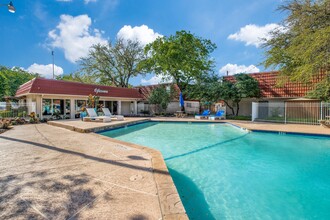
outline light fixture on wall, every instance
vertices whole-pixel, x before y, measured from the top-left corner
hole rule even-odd
[[[11,0],[8,4],[0,4],[0,8],[2,6],[7,6],[9,12],[14,13],[15,13],[16,10]]]

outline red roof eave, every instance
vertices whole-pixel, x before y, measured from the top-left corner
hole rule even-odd
[[[81,83],[58,80],[45,79],[41,78],[35,78],[30,81],[20,86],[16,93],[17,98],[18,97],[29,94],[43,94],[66,95],[81,96],[96,95],[102,97],[130,98],[135,99],[142,99],[141,95],[137,89],[124,88],[120,88],[108,86]]]

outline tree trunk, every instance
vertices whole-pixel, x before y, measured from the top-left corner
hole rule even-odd
[[[236,103],[237,107],[236,116],[238,116],[239,110],[239,102]]]
[[[229,105],[227,101],[224,100],[225,104],[229,107],[230,110],[231,108],[232,114],[233,115],[235,115],[235,112],[233,107]]]

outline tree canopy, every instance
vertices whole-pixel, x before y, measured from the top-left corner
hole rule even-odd
[[[232,112],[232,114],[237,116],[239,112],[239,105],[240,101],[244,98],[256,98],[260,97],[260,91],[258,81],[247,74],[242,73],[234,75],[234,80],[227,80],[223,78],[220,78],[214,75],[205,78],[199,83],[193,85],[189,87],[190,98],[200,100],[205,103],[214,103],[218,101],[224,101],[225,103]],[[236,106],[236,111],[234,110]]]
[[[218,93],[221,98],[232,111],[232,114],[237,116],[239,112],[239,105],[240,101],[244,98],[259,98],[260,96],[260,90],[259,85],[257,80],[247,74],[241,73],[242,74],[238,74],[234,75],[235,81],[231,82],[233,81],[224,80],[221,85],[219,89],[218,88],[219,93]],[[236,107],[236,112],[235,114],[234,107]],[[231,100],[232,104],[229,102]]]
[[[19,87],[19,86],[32,79],[33,78],[39,76],[36,74],[32,74],[23,70],[19,68],[15,68],[11,69],[3,66],[0,66],[0,102],[2,99],[3,101],[5,96],[15,96],[16,92]]]
[[[69,81],[85,83],[96,84],[98,83],[94,81],[94,77],[90,77],[86,75],[82,74],[79,73],[79,72],[76,72],[65,75],[62,75],[56,76],[56,79],[59,80]]]
[[[140,66],[148,72],[152,72],[168,80],[173,80],[178,86],[183,93],[188,84],[193,82],[212,71],[214,64],[214,60],[210,58],[210,53],[212,53],[217,46],[209,40],[203,39],[185,31],[179,31],[175,34],[168,37],[165,36],[157,39],[153,42],[147,45],[145,49],[145,53],[148,58],[142,62]]]
[[[88,81],[92,81],[95,83],[106,85],[110,85],[118,87],[128,87],[130,78],[138,75],[144,73],[138,68],[138,64],[144,59],[144,48],[139,41],[126,40],[118,38],[114,44],[110,42],[105,45],[97,44],[92,46],[87,57],[80,59],[81,73],[79,77],[75,76],[75,80],[81,78],[84,82]]]
[[[148,96],[148,101],[151,105],[152,104],[156,105],[159,110],[163,110],[166,111],[168,105],[172,99],[174,94],[174,89],[172,85],[170,88],[170,90],[167,90],[165,86],[160,86],[154,89],[153,89],[149,97]]]
[[[271,67],[275,69],[278,68],[283,76],[287,76],[288,79],[295,81],[310,82],[313,78],[313,77],[321,72],[326,75],[323,82],[320,84],[330,84],[329,74],[330,64],[330,0],[292,0],[280,6],[279,10],[289,14],[282,23],[283,28],[280,28],[272,32],[272,38],[267,41],[264,45],[266,58],[264,62],[263,62],[266,68]]]

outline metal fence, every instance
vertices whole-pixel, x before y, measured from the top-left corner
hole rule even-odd
[[[297,101],[289,101],[285,102],[252,102],[252,121],[262,121],[284,123],[311,124],[315,125],[320,124],[320,120],[325,120],[330,119],[330,103],[311,101],[295,102]]]
[[[19,103],[13,102],[7,103],[9,102],[0,102],[0,118],[14,118],[18,117],[22,118],[28,117],[29,108],[31,112],[35,112],[36,107],[35,103],[28,105],[24,103]]]

